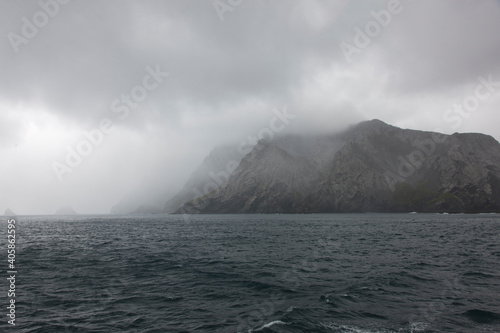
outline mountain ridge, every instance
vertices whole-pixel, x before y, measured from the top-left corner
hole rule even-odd
[[[272,141],[261,140],[241,161],[238,166],[225,182],[208,194],[184,203],[177,213],[276,213],[389,212],[419,211],[426,212],[500,212],[500,144],[491,136],[478,133],[456,133],[448,135],[433,132],[403,129],[385,123],[379,120],[360,122],[341,133],[318,136],[292,136],[276,138]]]

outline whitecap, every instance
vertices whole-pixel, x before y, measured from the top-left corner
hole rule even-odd
[[[423,332],[428,328],[429,324],[430,323],[422,322],[411,322],[410,325],[410,331],[411,333],[418,332]]]
[[[254,332],[258,332],[270,327],[274,325],[284,325],[288,324],[279,320],[277,320],[266,324],[255,330],[254,331]]]
[[[324,327],[333,330],[334,332],[351,333],[395,333],[400,332],[400,330],[396,331],[387,329],[366,329],[351,325],[345,325],[333,323],[321,323]],[[414,331],[417,332],[421,332],[419,331]]]

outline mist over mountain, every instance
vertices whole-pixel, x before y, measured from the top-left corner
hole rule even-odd
[[[206,186],[210,180],[206,175],[206,170],[212,168],[211,175],[224,170],[224,159],[220,159],[218,166],[208,158],[200,168],[204,170],[205,177],[194,176],[178,196],[177,204],[191,197],[175,213],[296,213],[329,212],[487,212],[500,211],[500,144],[491,136],[476,133],[447,135],[432,132],[403,129],[389,125],[379,120],[373,120],[360,123],[341,133],[329,135],[286,135],[270,141],[262,140],[243,158],[227,180],[213,188]],[[169,212],[175,205],[168,203],[165,210]],[[204,193],[193,194],[196,189],[206,189]]]
[[[111,207],[110,214],[121,215],[140,213],[161,213],[166,200],[167,201],[176,193],[170,189],[157,190],[149,186],[136,188],[124,196],[121,200]]]
[[[213,149],[200,165],[196,169],[190,177],[183,188],[174,196],[164,204],[163,211],[165,212],[172,213],[176,211],[186,203],[204,196],[209,193],[218,190],[220,186],[226,182],[237,167],[245,154],[240,151],[237,146],[219,146]]]

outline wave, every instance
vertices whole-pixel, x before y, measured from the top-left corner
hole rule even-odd
[[[496,313],[488,311],[476,309],[472,309],[465,312],[462,314],[465,316],[476,323],[487,324],[500,322],[500,315]]]

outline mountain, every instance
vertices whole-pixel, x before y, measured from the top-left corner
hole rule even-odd
[[[55,213],[55,215],[73,215],[77,214],[72,207],[68,206],[62,206],[64,207],[60,207]]]
[[[133,212],[127,214],[161,214],[162,212],[161,208],[158,206],[145,204],[136,208]]]
[[[16,214],[9,208],[7,208],[4,213],[4,216],[16,216]]]
[[[406,212],[410,211],[429,212],[500,212],[500,144],[490,136],[475,133],[446,135],[437,133],[396,128],[377,119],[360,123],[336,135],[308,136],[288,135],[269,142],[262,140],[243,158],[236,169],[220,187],[184,204],[176,213],[301,213],[324,212]]]
[[[182,190],[165,203],[163,210],[166,213],[173,213],[183,207],[186,203],[204,196],[209,193],[218,190],[221,184],[225,183],[229,177],[238,166],[240,161],[245,155],[239,151],[237,146],[218,146],[211,151],[209,155],[205,158],[201,164],[193,173],[185,185]]]

